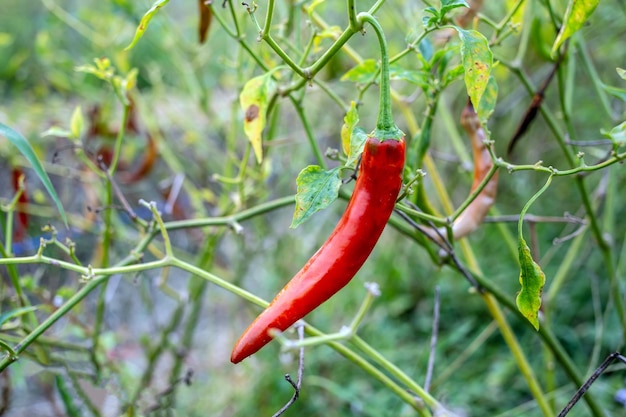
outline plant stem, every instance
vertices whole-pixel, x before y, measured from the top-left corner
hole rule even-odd
[[[389,139],[398,139],[402,136],[393,119],[391,101],[390,75],[389,68],[389,57],[386,39],[382,28],[377,20],[371,15],[367,13],[360,13],[357,17],[359,22],[363,23],[366,22],[372,26],[378,38],[381,56],[380,89],[379,110],[375,134],[380,140]]]

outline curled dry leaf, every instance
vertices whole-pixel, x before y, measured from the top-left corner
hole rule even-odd
[[[473,155],[474,166],[473,181],[470,194],[480,185],[493,166],[493,161],[485,143],[486,134],[473,107],[469,101],[461,116],[461,124],[470,138]],[[482,190],[454,222],[452,226],[453,238],[457,240],[468,235],[479,227],[495,201],[498,182],[498,173],[496,172]],[[436,241],[441,243],[446,233],[445,228],[441,228],[437,231],[430,229],[425,232]]]
[[[199,25],[198,27],[199,43],[202,44],[206,42],[208,36],[208,32],[210,28],[212,19],[212,10],[208,5],[206,0],[198,0],[199,12]]]

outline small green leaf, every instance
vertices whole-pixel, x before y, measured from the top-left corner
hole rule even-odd
[[[0,315],[0,327],[6,322],[11,319],[19,316],[25,314],[35,311],[39,308],[35,306],[29,306],[27,307],[23,307],[8,311]]]
[[[344,118],[344,123],[341,129],[341,134],[342,148],[345,154],[349,157],[350,155],[350,142],[352,134],[354,129],[358,123],[359,119],[355,101],[351,101],[351,106],[349,110]]]
[[[498,86],[496,81],[494,77],[490,75],[488,83],[477,110],[477,114],[483,126],[487,126],[487,121],[493,112],[495,108],[497,99],[498,91]]]
[[[290,227],[295,228],[305,221],[316,212],[328,206],[337,198],[341,182],[339,175],[339,168],[332,169],[329,171],[324,171],[320,166],[308,166],[300,172],[297,178],[297,184],[296,205],[292,223]]]
[[[0,349],[5,350],[11,359],[17,360],[18,359],[18,355],[17,354],[10,345],[5,342],[1,340],[0,341]]]
[[[429,81],[432,76],[428,72],[420,70],[408,70],[396,64],[392,64],[390,67],[390,79],[395,80],[401,80],[406,81],[419,86],[423,89],[428,89],[430,85]]]
[[[75,71],[80,72],[91,74],[105,81],[109,82],[113,77],[115,73],[115,69],[108,58],[104,57],[105,58],[94,58],[94,65],[82,65],[75,68]]]
[[[616,87],[608,85],[602,83],[602,88],[608,93],[624,102],[626,102],[626,89]]]
[[[622,146],[626,144],[626,121],[615,127],[610,130],[611,131],[601,130],[602,134],[607,137],[610,138],[613,143],[618,146]]]
[[[346,163],[346,167],[354,167],[359,157],[362,153],[366,142],[368,137],[367,132],[363,128],[357,127],[352,132],[350,139],[350,150],[348,159]]]
[[[376,61],[372,59],[367,59],[351,69],[341,77],[340,81],[349,81],[357,83],[364,84],[371,82],[374,80],[378,70],[378,65]]]
[[[456,79],[464,74],[464,67],[461,65],[457,65],[446,71],[445,74],[442,85],[442,89],[444,88],[453,82],[457,80]]]
[[[446,14],[450,11],[457,8],[464,7],[468,8],[470,7],[468,3],[464,0],[441,0],[441,7],[442,5],[440,12],[442,19],[445,14]]]
[[[626,80],[626,70],[623,69],[618,67],[617,69],[616,67],[616,71],[621,78],[625,80]]]
[[[601,0],[570,0],[563,19],[563,24],[558,35],[557,36],[552,48],[552,54],[570,37],[581,28],[595,10],[600,1]]]
[[[258,163],[262,163],[262,133],[266,123],[267,110],[269,102],[276,88],[275,83],[270,72],[265,74],[251,79],[245,84],[240,96],[240,103],[241,107],[244,112],[244,131],[252,145]]]
[[[136,30],[134,37],[132,41],[124,50],[128,50],[132,49],[143,35],[149,23],[157,11],[166,5],[170,0],[157,0],[152,6],[144,15],[141,20]]]
[[[10,142],[14,144],[31,165],[33,169],[44,185],[44,186],[57,207],[65,225],[68,226],[66,215],[62,205],[46,172],[30,144],[21,134],[9,127],[1,123],[0,124],[0,135],[5,136]]]
[[[424,13],[427,13],[433,15],[431,16],[426,16],[426,15],[422,17],[422,22],[424,26],[428,28],[428,27],[436,25],[440,20],[441,17],[438,10],[433,7],[428,7],[424,9]]]
[[[465,82],[467,91],[475,108],[479,108],[482,96],[487,88],[489,82],[493,61],[493,54],[489,47],[487,39],[479,32],[472,30],[464,30],[457,28],[462,44],[461,49],[462,61],[465,72]]]
[[[529,248],[524,239],[520,236],[518,244],[519,254],[519,260],[521,269],[519,280],[522,288],[516,299],[516,303],[519,310],[529,321],[537,331],[539,328],[538,313],[541,306],[541,296],[543,287],[545,283],[545,275],[537,263],[532,258]]]
[[[73,138],[80,138],[84,125],[84,121],[80,106],[77,106],[74,111],[71,119],[70,126],[70,130]]]
[[[433,56],[434,50],[434,48],[431,42],[428,38],[424,38],[418,45],[418,49],[423,59],[427,62],[431,60]]]
[[[69,130],[61,128],[61,127],[54,126],[41,133],[41,136],[44,137],[53,136],[67,138],[71,138],[73,133]]]

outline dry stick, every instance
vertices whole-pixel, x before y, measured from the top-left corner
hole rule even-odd
[[[567,44],[559,55],[559,56],[548,76],[540,87],[535,93],[529,106],[508,145],[507,150],[507,156],[511,156],[514,147],[518,141],[528,129],[536,117],[543,101],[545,92],[551,81],[556,73],[566,54],[567,48]]]
[[[290,400],[279,410],[271,417],[280,417],[299,397],[302,383],[304,366],[304,345],[299,350],[299,358],[297,380],[294,384],[294,382],[289,374],[285,374],[285,380],[291,384],[294,389],[294,393]],[[304,338],[304,327],[300,322],[297,327],[299,341],[302,341]]]
[[[121,204],[124,210],[130,217],[133,222],[137,221],[138,217],[121,191],[119,187],[109,172],[107,167],[101,159],[99,159],[98,162],[101,169],[105,174],[109,182],[111,183],[113,190]]]
[[[436,348],[438,336],[440,304],[439,303],[439,288],[437,285],[435,288],[434,301],[433,324],[431,339],[429,359],[428,360],[427,370],[424,385],[424,389],[427,393],[430,390],[436,354]]]
[[[558,417],[565,417],[574,406],[586,392],[595,381],[606,369],[609,365],[613,363],[616,359],[622,361],[620,362],[626,363],[626,357],[622,356],[619,352],[614,352],[609,355],[603,362],[594,372],[589,378],[579,389],[572,398],[563,410],[559,413]]]

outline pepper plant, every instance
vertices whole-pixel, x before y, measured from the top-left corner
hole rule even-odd
[[[427,415],[619,415],[620,372],[602,375],[613,360],[622,360],[626,320],[622,279],[625,226],[619,185],[623,182],[626,77],[613,36],[624,35],[624,10],[620,2],[512,0],[506,2],[363,0],[242,3],[200,0],[194,5],[159,0],[149,6],[128,1],[73,6],[42,0],[48,25],[35,35],[42,72],[28,54],[21,74],[14,65],[21,34],[14,24],[1,34],[3,91],[19,104],[19,89],[31,88],[40,100],[62,99],[64,111],[23,112],[18,105],[0,107],[1,172],[0,261],[3,277],[0,335],[3,404],[0,413],[16,411],[36,395],[24,389],[29,379],[54,390],[50,403],[70,415],[134,415]],[[64,48],[75,34],[87,42]],[[107,406],[92,391],[104,390]]]

